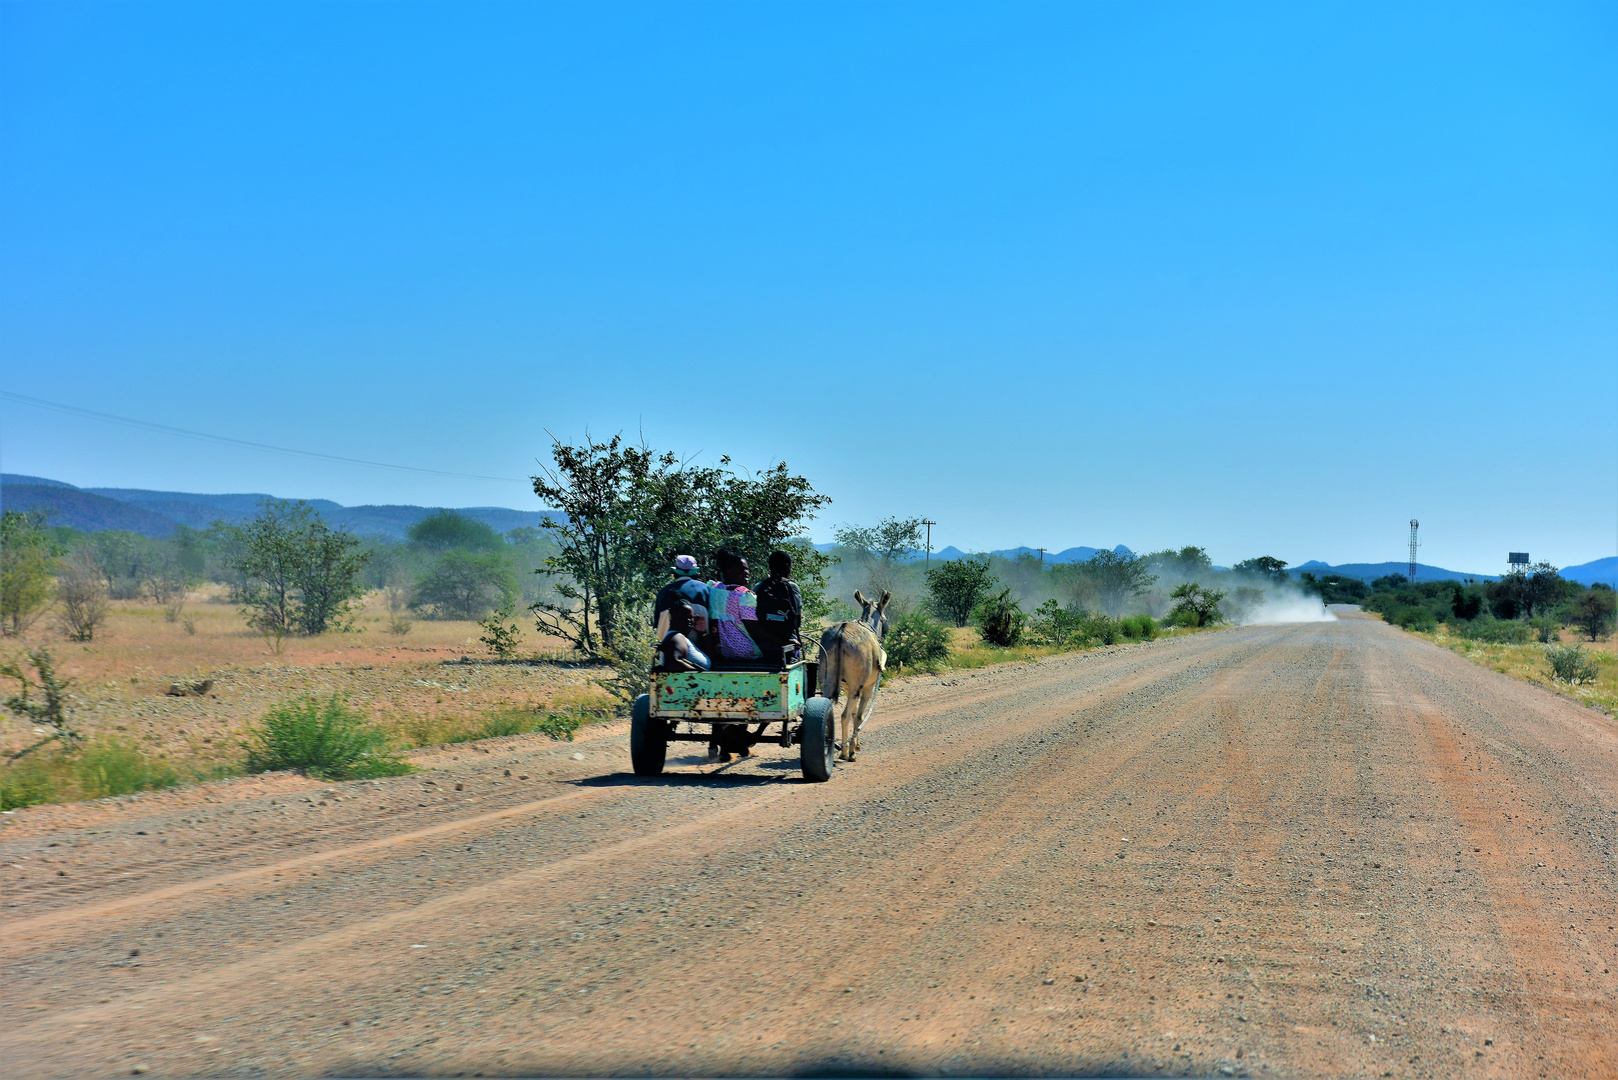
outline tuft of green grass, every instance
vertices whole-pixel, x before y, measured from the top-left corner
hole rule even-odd
[[[52,753],[35,754],[0,768],[0,811],[27,806],[117,796],[167,788],[192,780],[206,778],[199,774],[187,777],[169,763],[142,752],[137,745],[114,738],[95,738],[78,747],[63,747]]]
[[[110,738],[91,742],[77,755],[74,764],[81,796],[88,799],[130,794],[142,791],[171,787],[181,783],[181,776],[165,763],[144,754],[135,746],[117,739]]]
[[[60,770],[51,768],[56,763],[49,755],[37,755],[0,768],[0,811],[60,801],[65,778],[59,775]]]
[[[612,705],[596,700],[562,707],[538,710],[519,707],[502,708],[481,715],[425,717],[410,717],[395,723],[396,731],[414,748],[458,743],[523,734],[542,734],[560,741],[572,741],[576,732],[585,725],[611,717]]]
[[[416,770],[392,751],[390,736],[335,696],[324,702],[312,696],[287,701],[272,707],[258,723],[249,727],[244,768],[250,773],[295,769],[315,778],[327,780],[359,779],[404,775]]]

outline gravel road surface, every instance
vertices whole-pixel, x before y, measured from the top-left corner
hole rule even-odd
[[[821,786],[800,782],[795,753],[773,748],[725,767],[682,757],[657,781],[632,777],[622,725],[598,726],[576,744],[521,738],[442,750],[419,776],[330,786],[282,775],[86,805],[18,811],[0,825],[1,1062],[7,1077],[830,1073],[1618,1077],[1617,725],[1607,716],[1479,667],[1374,620],[1244,628],[892,684],[882,690],[861,758]]]

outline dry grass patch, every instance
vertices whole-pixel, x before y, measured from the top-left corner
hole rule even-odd
[[[1565,646],[1580,645],[1594,662],[1595,676],[1594,681],[1572,684],[1555,679],[1547,656],[1547,646],[1540,644],[1502,645],[1477,642],[1450,634],[1447,626],[1440,625],[1435,632],[1425,632],[1418,635],[1495,671],[1548,688],[1618,717],[1618,652],[1614,652],[1614,642],[1575,642],[1571,635],[1563,634]]]

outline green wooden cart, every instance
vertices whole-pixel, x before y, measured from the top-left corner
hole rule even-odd
[[[634,702],[630,739],[632,764],[636,775],[655,776],[663,772],[669,742],[713,743],[730,753],[768,741],[786,748],[798,743],[803,777],[815,783],[829,779],[835,757],[833,702],[816,695],[817,664],[801,661],[779,668],[684,672],[652,672],[649,692]]]

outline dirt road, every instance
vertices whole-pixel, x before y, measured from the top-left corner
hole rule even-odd
[[[622,728],[570,745],[529,738],[444,752],[422,776],[327,787],[291,777],[166,793],[99,807],[28,809],[0,825],[5,1009],[0,1054],[7,1077],[150,1075],[394,1075],[852,1073],[1615,1077],[1618,1073],[1617,725],[1607,718],[1371,621],[1246,628],[885,687],[860,760],[822,786],[799,783],[795,758],[776,748],[725,768],[683,758],[661,781],[630,777]]]

